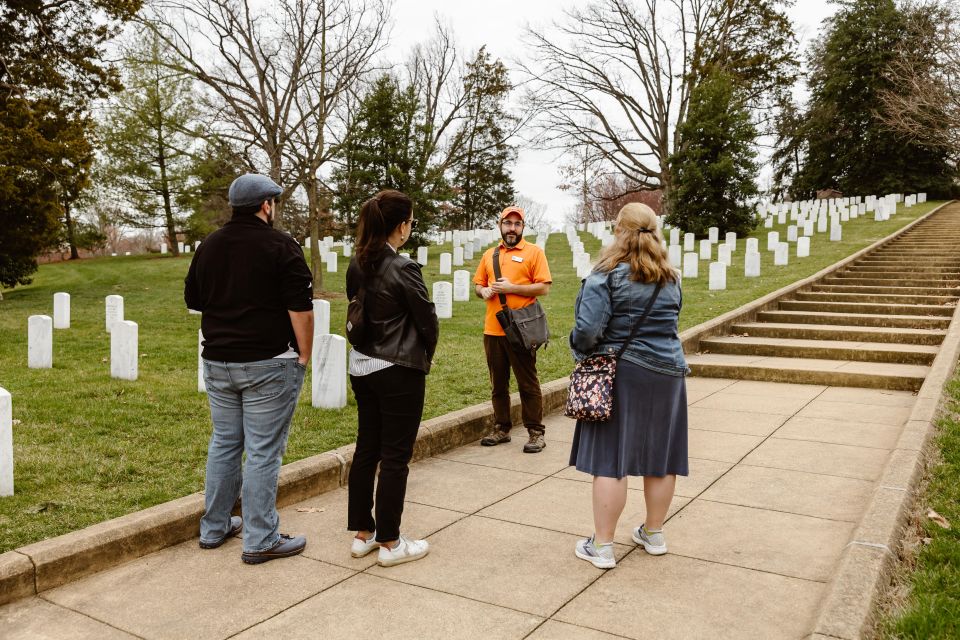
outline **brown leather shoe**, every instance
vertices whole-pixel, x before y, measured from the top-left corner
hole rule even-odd
[[[266,562],[274,559],[288,557],[300,554],[304,550],[306,543],[305,537],[301,536],[292,536],[285,534],[280,534],[280,538],[274,546],[269,549],[257,552],[243,552],[241,557],[244,563],[251,564],[257,564]]]
[[[543,432],[535,430],[528,430],[529,437],[528,438],[528,442],[524,445],[523,450],[524,453],[540,453],[546,446],[545,440]]]
[[[482,438],[480,442],[482,446],[493,446],[504,443],[508,443],[512,440],[508,429],[506,432],[497,425],[495,425],[492,431]]]
[[[214,549],[223,545],[228,538],[238,535],[242,530],[242,518],[239,516],[231,516],[230,525],[230,531],[221,538],[214,541],[204,541],[202,538],[199,542],[200,549]]]

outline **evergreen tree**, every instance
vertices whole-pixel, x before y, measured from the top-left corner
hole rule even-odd
[[[382,189],[395,189],[405,193],[412,199],[421,232],[434,224],[441,203],[449,198],[449,188],[445,181],[429,181],[425,178],[431,169],[421,147],[422,136],[418,135],[423,125],[422,107],[412,87],[402,87],[396,79],[387,74],[378,78],[361,101],[353,133],[342,145],[337,156],[341,165],[331,174],[335,188],[334,208],[341,214],[343,220],[352,226],[362,203]]]
[[[770,161],[772,166],[773,197],[777,200],[784,201],[798,196],[794,188],[794,181],[800,170],[802,161],[806,153],[803,136],[804,121],[802,113],[788,91],[783,91],[775,100],[773,122],[774,145]]]
[[[466,229],[475,228],[496,217],[497,213],[514,201],[514,185],[508,166],[515,159],[515,150],[506,143],[507,131],[516,120],[505,111],[505,102],[512,88],[508,78],[506,67],[498,60],[494,61],[482,47],[474,60],[467,65],[464,87],[469,104],[468,114],[459,131],[459,139],[464,141],[464,149],[454,169],[453,182],[455,186],[452,202],[455,208],[446,221],[446,225]]]
[[[188,171],[191,181],[190,185],[178,195],[178,206],[189,213],[185,226],[187,241],[201,240],[228,221],[232,215],[228,194],[229,187],[235,178],[249,170],[247,165],[236,151],[225,141],[216,137],[208,137],[203,143],[202,147],[192,154]]]
[[[732,231],[742,235],[753,229],[755,219],[748,201],[758,193],[754,178],[758,169],[753,147],[756,131],[742,97],[736,93],[732,76],[715,68],[705,75],[691,94],[689,116],[677,132],[680,137],[679,151],[670,158],[675,188],[668,193],[670,204],[668,222],[689,232],[705,235],[709,227],[716,226],[726,232]]]
[[[851,195],[925,191],[933,195],[946,193],[955,175],[947,160],[945,152],[908,139],[884,125],[878,113],[881,95],[884,91],[897,91],[887,76],[887,70],[907,42],[908,35],[906,16],[893,0],[844,0],[821,38],[811,47],[809,71],[810,100],[806,114],[803,135],[807,155],[794,184],[797,194],[809,198],[816,190],[830,187]]]
[[[143,228],[163,228],[172,253],[177,256],[177,236],[184,227],[187,215],[178,205],[188,188],[191,168],[191,150],[196,138],[191,130],[196,114],[192,99],[192,84],[189,78],[170,71],[164,62],[161,42],[154,35],[128,53],[128,64],[125,70],[125,88],[107,110],[101,123],[100,134],[103,150],[103,174],[125,206],[124,223]]]

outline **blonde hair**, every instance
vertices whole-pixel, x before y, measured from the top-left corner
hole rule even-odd
[[[669,262],[668,255],[662,244],[662,236],[657,225],[657,215],[649,206],[639,203],[630,203],[621,208],[617,216],[613,243],[603,249],[596,265],[597,270],[605,272],[612,271],[621,261],[630,264],[632,280],[648,283],[659,282],[663,284],[677,281],[677,274]]]

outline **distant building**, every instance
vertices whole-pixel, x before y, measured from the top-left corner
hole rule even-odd
[[[819,190],[816,193],[816,199],[834,199],[843,197],[843,193],[836,189],[830,188]]]

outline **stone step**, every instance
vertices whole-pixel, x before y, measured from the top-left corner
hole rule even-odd
[[[958,296],[916,295],[891,294],[875,293],[849,293],[814,291],[795,293],[797,300],[840,302],[892,303],[898,304],[919,304],[938,305],[957,304]]]
[[[695,354],[686,357],[694,376],[747,380],[885,389],[915,391],[919,389],[930,367],[918,365],[866,362],[854,362],[841,360],[790,358],[716,354]]]
[[[906,267],[901,265],[889,264],[865,264],[855,263],[845,268],[844,272],[869,273],[912,273],[926,277],[927,273],[936,275],[949,274],[960,276],[960,265],[928,266]]]
[[[895,280],[907,278],[912,279],[921,279],[933,281],[952,280],[960,282],[960,272],[947,272],[943,273],[919,272],[908,270],[886,271],[862,271],[850,269],[845,269],[835,273],[840,277],[861,277],[879,279],[891,279]]]
[[[956,306],[886,303],[815,301],[793,300],[784,300],[779,303],[780,310],[795,311],[806,311],[840,313],[912,316],[929,316],[952,317],[956,309]]]
[[[944,329],[950,324],[950,318],[929,316],[860,314],[823,312],[793,311],[781,311],[762,311],[757,314],[757,321],[764,322],[795,323],[804,324],[821,324],[859,326],[912,328],[919,329]]]
[[[907,259],[925,259],[929,257],[939,257],[944,256],[950,258],[950,251],[945,249],[940,251],[932,251],[920,249],[898,248],[880,248],[869,255],[880,257],[899,257]]]
[[[813,291],[852,293],[884,293],[913,295],[960,296],[960,287],[947,288],[939,287],[918,287],[884,286],[847,285],[833,284],[823,284],[822,280],[816,284],[810,285]]]
[[[821,279],[824,284],[852,285],[871,286],[899,286],[914,287],[937,288],[949,288],[954,289],[960,286],[960,280],[928,280],[921,278],[899,278],[893,279],[858,277],[853,277],[842,275],[832,275]]]
[[[943,330],[878,327],[855,327],[839,325],[820,325],[766,322],[756,322],[754,323],[737,323],[731,326],[731,333],[743,335],[776,338],[892,343],[923,345],[940,345],[947,333]]]
[[[870,256],[866,256],[858,260],[854,264],[865,265],[892,266],[905,268],[918,267],[953,267],[960,266],[960,259],[946,258],[948,259],[941,259],[929,258],[925,260],[899,260],[888,258]]]
[[[700,340],[700,349],[701,353],[713,353],[798,358],[841,360],[864,362],[886,362],[906,364],[930,365],[939,349],[937,346],[896,343],[887,343],[802,339],[772,338],[745,336],[723,336]]]

